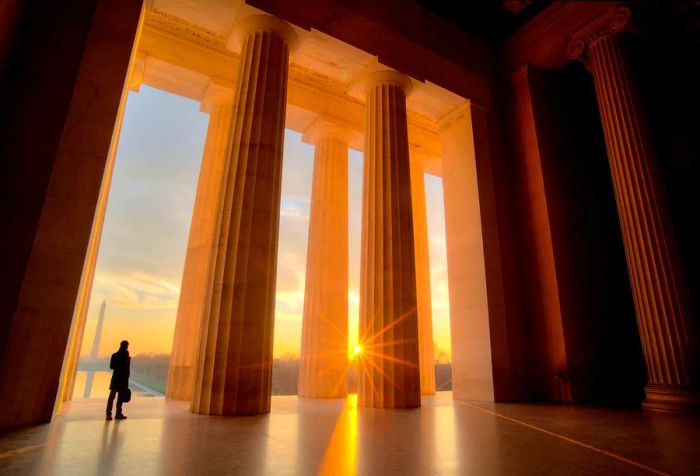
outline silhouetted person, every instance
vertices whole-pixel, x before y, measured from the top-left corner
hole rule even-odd
[[[122,413],[122,407],[125,393],[128,389],[130,370],[130,358],[128,350],[129,342],[125,340],[120,343],[120,347],[118,351],[112,355],[110,362],[110,367],[113,371],[110,384],[110,390],[106,410],[106,420],[112,420],[112,411],[115,394],[117,394],[116,419],[124,419],[128,418]]]

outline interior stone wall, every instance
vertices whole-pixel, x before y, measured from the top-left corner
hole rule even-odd
[[[3,136],[0,142],[1,171],[0,202],[0,247],[3,265],[0,269],[0,379],[0,388],[13,390],[0,392],[0,430],[23,425],[49,421],[53,412],[62,364],[94,214],[141,10],[141,0],[75,0],[68,2],[27,1],[21,15],[16,17],[18,35],[2,81],[0,123]]]
[[[621,234],[606,151],[591,76],[580,63],[572,63],[561,70],[542,74],[534,84],[537,98],[541,103],[540,114],[537,118],[539,132],[548,138],[549,153],[543,156],[542,166],[551,226],[555,263],[558,280],[567,363],[567,373],[564,377],[570,385],[572,401],[625,402],[637,403],[642,399],[645,373]]]

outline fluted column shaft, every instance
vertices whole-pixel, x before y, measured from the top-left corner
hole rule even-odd
[[[188,241],[188,245],[184,267],[166,389],[166,397],[178,400],[191,400],[194,383],[198,338],[206,300],[206,295],[216,220],[217,205],[224,166],[229,149],[234,96],[233,88],[211,81],[203,100],[201,110],[210,114]]]
[[[299,396],[314,398],[344,398],[347,394],[348,332],[348,139],[331,125],[320,124],[304,138],[315,145],[314,166],[309,228],[299,387]]]
[[[641,340],[648,373],[647,397],[644,403],[647,408],[670,409],[698,405],[697,343],[693,322],[666,202],[654,150],[649,139],[648,130],[641,108],[630,66],[619,37],[615,33],[623,28],[629,17],[628,9],[620,9],[610,16],[609,21],[586,37],[572,44],[569,51],[583,54],[588,67],[593,75],[606,144]]]
[[[420,376],[421,395],[431,395],[435,393],[435,377],[433,339],[431,298],[430,266],[428,240],[424,172],[422,164],[418,161],[412,161],[410,165],[415,256],[419,348]]]
[[[363,348],[358,364],[358,401],[360,405],[381,408],[409,408],[420,406],[420,387],[415,266],[406,107],[406,90],[408,79],[394,72],[378,72],[367,79],[366,98],[365,160],[364,164],[360,307],[360,341]]]
[[[290,37],[294,35],[290,27],[278,19],[263,14],[245,19],[233,28],[242,43],[240,68],[235,101],[230,153],[224,169],[219,203],[205,318],[200,335],[199,352],[192,407],[195,413],[231,415],[259,414],[270,411],[273,331],[283,140]]]

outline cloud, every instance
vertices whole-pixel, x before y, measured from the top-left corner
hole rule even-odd
[[[303,312],[304,296],[304,290],[303,287],[301,289],[286,291],[278,291],[276,294],[276,313],[282,317],[288,319],[293,319],[300,320]]]
[[[299,221],[299,224],[304,223],[308,224],[310,209],[310,198],[298,198],[283,196],[281,200],[280,213],[281,220],[286,220]]]
[[[153,275],[137,271],[119,273],[101,269],[96,272],[93,288],[93,292],[107,300],[110,306],[136,310],[141,309],[177,309],[180,287],[180,282],[169,280],[161,276]]]
[[[278,260],[276,290],[278,296],[281,292],[290,291],[294,291],[298,289],[303,281],[301,278],[301,274],[282,260]]]

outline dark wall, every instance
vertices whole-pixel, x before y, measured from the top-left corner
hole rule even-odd
[[[539,96],[545,91],[536,91],[533,85],[539,72],[535,67],[525,66],[509,74],[509,88],[503,88],[509,113],[508,117],[509,133],[505,142],[507,150],[507,180],[501,183],[501,187],[510,189],[510,208],[512,216],[511,263],[510,285],[518,302],[508,310],[508,319],[513,329],[519,332],[513,337],[519,341],[510,345],[519,349],[521,363],[518,369],[520,384],[520,399],[539,401],[568,401],[570,392],[555,379],[555,369],[561,369],[566,367],[557,280],[552,255],[549,220],[541,168],[542,156],[554,152],[543,148],[549,137],[538,133],[534,118],[543,107]]]
[[[0,409],[0,431],[18,426],[49,421],[52,416],[65,352],[94,215],[141,11],[141,0],[77,0],[57,2],[27,0],[14,18],[17,24],[15,40],[0,87],[0,229],[0,282]]]
[[[498,402],[523,400],[525,366],[522,316],[520,302],[521,296],[514,270],[516,266],[514,224],[510,209],[513,197],[508,170],[509,164],[507,150],[504,144],[506,135],[501,127],[504,123],[504,110],[500,98],[495,98],[486,122],[489,148],[488,155],[477,152],[476,168],[479,191],[487,288],[490,305],[490,335],[494,399]],[[493,87],[498,90],[504,90],[504,85],[494,82]],[[502,306],[501,313],[492,311]],[[475,127],[474,134],[479,132]]]
[[[3,15],[14,15],[12,21],[15,31],[13,49],[6,53],[7,62],[0,86],[0,188],[0,247],[2,265],[0,271],[0,348],[4,348],[34,240],[36,230],[86,42],[97,0],[73,0],[62,2],[49,2],[38,0],[21,0],[22,8],[2,10]]]
[[[570,381],[572,401],[629,402],[638,403],[643,396],[645,373],[621,234],[603,135],[591,76],[577,61],[558,71],[534,75],[532,100],[538,103],[535,119],[542,146],[548,148],[542,155],[542,171],[547,200],[562,316],[567,365],[566,374],[562,377]]]
[[[526,89],[518,75],[512,107],[516,117],[514,135],[510,143],[513,166],[510,172],[515,199],[511,206],[516,224],[515,252],[522,297],[525,351],[531,369],[526,376],[526,397],[533,399],[551,399],[550,375],[561,338],[555,324],[561,322],[565,347],[566,382],[571,384],[572,401],[639,401],[646,374],[642,359],[625,259],[591,76],[578,62],[556,71],[539,71],[531,65],[522,66],[530,73]],[[700,3],[694,0],[636,0],[628,2],[633,14],[628,30],[619,34],[633,64],[632,74],[639,88],[642,109],[648,119],[651,142],[657,155],[685,279],[696,331],[700,330],[698,307],[700,299],[700,230],[696,222],[700,205],[696,190],[700,171],[700,72]],[[549,243],[542,237],[552,237],[553,267],[548,260]],[[545,184],[537,183],[540,165]],[[527,110],[523,103],[532,104],[533,111]],[[547,216],[537,213],[546,209]],[[533,115],[537,126],[530,123]]]
[[[634,33],[626,36],[626,46],[632,59],[643,105],[645,109],[664,182],[681,259],[687,279],[689,295],[697,324],[700,314],[700,228],[697,223],[700,212],[700,199],[697,192],[700,173],[700,80],[700,2],[689,0],[670,0],[666,2],[638,1],[633,5]]]
[[[17,36],[20,20],[24,14],[23,9],[25,2],[22,0],[3,0],[0,4],[0,78],[4,77],[5,72],[5,68],[8,64],[11,54],[15,48],[15,41]]]
[[[494,152],[491,157],[491,163],[494,186],[494,214],[497,225],[500,262],[500,275],[505,315],[505,322],[500,335],[496,335],[492,327],[491,344],[492,353],[501,358],[493,359],[494,397],[497,402],[520,401],[529,399],[530,395],[528,374],[532,364],[525,337],[525,310],[522,302],[526,295],[523,291],[519,270],[519,256],[522,234],[519,230],[518,216],[512,213],[516,208],[520,198],[517,186],[518,181],[512,171],[517,167],[514,161],[512,135],[504,125],[509,124],[509,87],[504,71],[500,71],[492,85],[495,92],[490,117],[489,129],[490,139]]]

